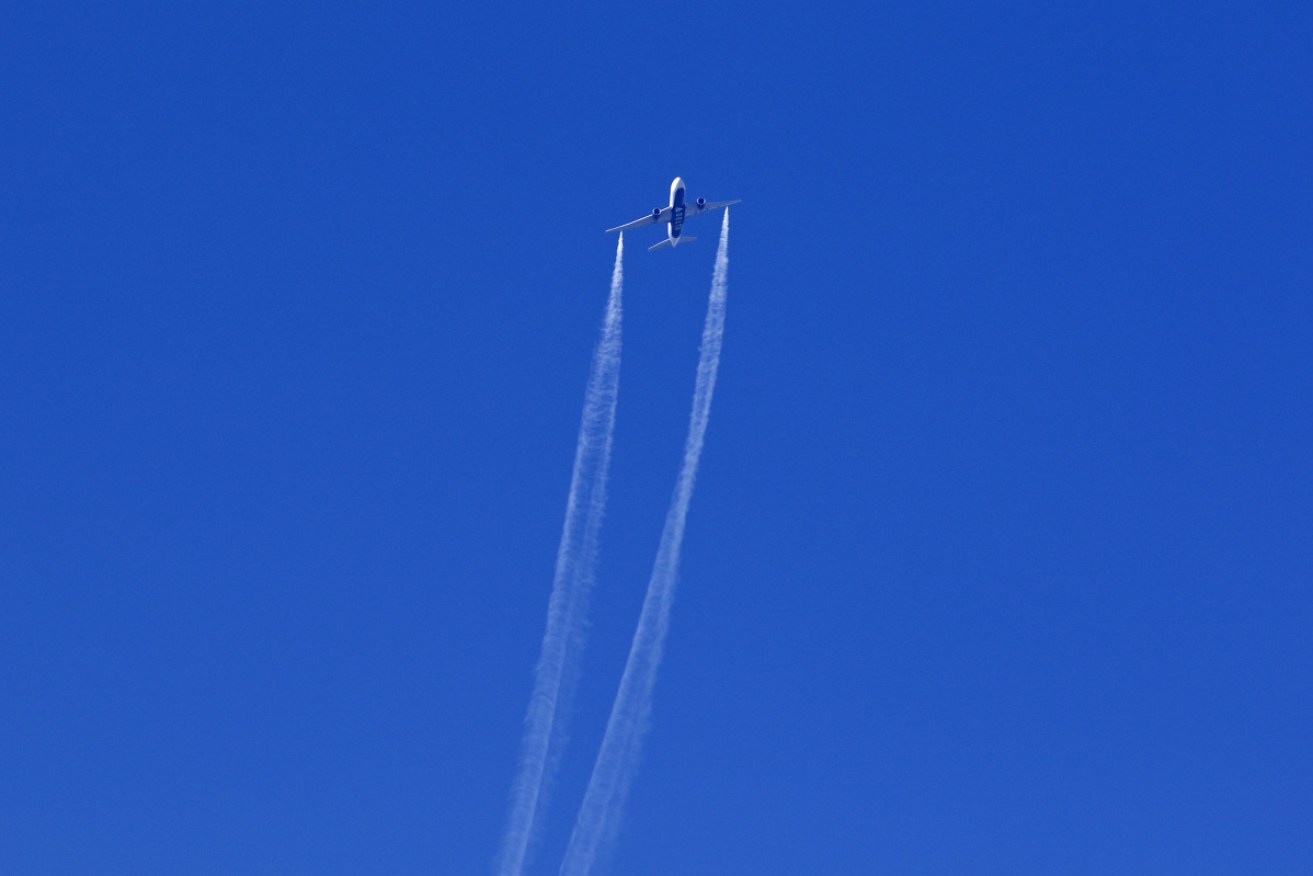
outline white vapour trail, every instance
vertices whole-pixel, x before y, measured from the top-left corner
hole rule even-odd
[[[565,726],[584,638],[587,603],[593,580],[599,533],[606,500],[606,488],[618,396],[622,337],[623,234],[617,248],[608,302],[589,376],[543,640],[526,717],[519,767],[512,789],[508,822],[495,872],[500,876],[519,876],[526,865],[546,807],[546,799],[565,740]]]
[[[607,728],[560,871],[563,876],[587,876],[605,848],[614,839],[649,720],[656,677],[660,665],[676,584],[683,536],[717,375],[726,307],[728,258],[727,253],[729,218],[727,209],[723,220],[701,346],[683,462],[668,511],[645,600]]]

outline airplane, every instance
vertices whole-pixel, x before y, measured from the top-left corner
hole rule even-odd
[[[685,199],[685,185],[681,177],[677,177],[672,181],[670,193],[670,204],[666,207],[655,207],[651,213],[633,221],[613,228],[607,229],[607,233],[627,230],[653,224],[668,223],[668,237],[648,250],[653,251],[669,246],[673,248],[679,244],[694,241],[696,238],[682,234],[682,227],[686,218],[739,203],[741,199],[713,202],[709,202],[699,197],[695,202],[686,204]]]

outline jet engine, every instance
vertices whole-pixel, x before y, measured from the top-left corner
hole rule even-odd
[[[661,211],[662,207],[655,207],[652,212],[654,219],[659,218]]]
[[[706,199],[701,197],[696,200],[696,204],[699,209],[704,209],[706,206]]]

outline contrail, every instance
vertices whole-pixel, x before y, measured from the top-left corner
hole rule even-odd
[[[705,434],[717,374],[726,308],[728,258],[727,253],[729,218],[727,209],[723,220],[701,346],[683,462],[668,511],[645,600],[607,728],[561,867],[561,876],[587,876],[606,845],[613,841],[636,765],[651,711],[654,686],[661,659],[674,595],[685,523]]]
[[[621,358],[623,261],[623,234],[618,242],[607,306],[588,381],[564,523],[557,556],[545,630],[526,717],[519,767],[512,789],[508,824],[495,872],[501,876],[519,876],[525,867],[546,807],[546,799],[565,741],[565,726],[585,634],[587,601],[593,582],[598,540],[606,499],[606,487],[616,414]]]

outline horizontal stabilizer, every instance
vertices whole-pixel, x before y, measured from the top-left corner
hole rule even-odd
[[[668,237],[666,239],[649,248],[649,252],[655,251],[664,247],[674,247],[674,241]],[[686,235],[682,235],[677,239],[680,244],[694,241],[698,238]]]

